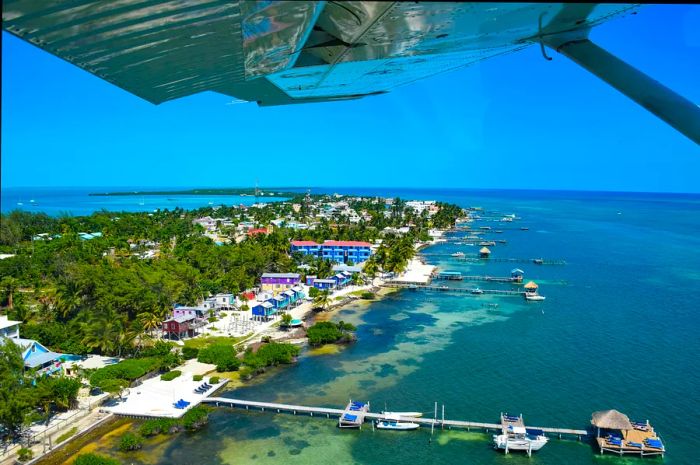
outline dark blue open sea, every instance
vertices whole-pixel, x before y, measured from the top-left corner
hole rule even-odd
[[[497,423],[499,412],[522,413],[528,425],[587,428],[592,411],[615,408],[638,420],[650,419],[668,448],[664,464],[691,464],[700,462],[700,200],[698,195],[452,190],[437,191],[345,189],[349,192],[442,200],[523,217],[491,238],[508,241],[492,247],[493,257],[564,259],[566,266],[521,264],[526,280],[535,279],[547,301],[531,304],[517,297],[450,295],[405,290],[374,303],[357,303],[333,316],[358,325],[358,342],[331,356],[306,352],[296,366],[271,372],[250,385],[223,395],[240,398],[337,406],[350,399],[369,400],[375,409],[432,411],[434,401],[445,405],[447,418]],[[131,459],[131,463],[186,464],[527,464],[634,464],[643,459],[600,456],[589,443],[554,439],[530,459],[523,455],[498,453],[492,449],[489,434],[459,431],[436,431],[430,443],[430,429],[401,433],[374,430],[368,425],[360,431],[338,430],[333,420],[249,412],[221,410],[214,413],[205,431],[180,437]],[[443,269],[495,276],[505,276],[514,266],[510,263],[469,264],[430,254],[426,258]],[[427,254],[474,253],[478,247],[442,243],[423,251]],[[661,463],[661,459],[644,459],[644,463]],[[76,211],[87,207],[78,201]]]

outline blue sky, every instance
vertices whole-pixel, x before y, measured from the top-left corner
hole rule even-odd
[[[206,93],[154,106],[4,32],[2,46],[2,186],[252,186],[256,181],[262,186],[300,186],[509,188],[684,192],[700,192],[700,148],[617,91],[562,56],[552,53],[554,61],[544,61],[537,46],[400,88],[388,94],[356,101],[260,108],[253,104],[226,105],[232,100],[224,95]],[[641,7],[638,14],[611,21],[593,30],[591,39],[694,102],[700,102],[700,5],[655,6]]]

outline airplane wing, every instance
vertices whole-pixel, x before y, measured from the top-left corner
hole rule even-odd
[[[700,144],[700,108],[587,40],[590,29],[612,18],[632,12],[637,5],[617,4],[395,2],[333,1],[99,0],[95,1],[11,0],[3,2],[3,29],[135,95],[155,104],[210,90],[264,106],[352,99],[384,93],[412,82],[535,45],[555,49],[590,70]]]

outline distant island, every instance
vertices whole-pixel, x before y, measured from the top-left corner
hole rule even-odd
[[[158,195],[237,195],[262,196],[266,195],[273,196],[293,197],[299,195],[299,192],[287,192],[271,188],[266,189],[244,188],[210,188],[208,189],[194,189],[178,190],[156,191],[126,191],[99,193],[90,193],[89,196],[135,196]]]

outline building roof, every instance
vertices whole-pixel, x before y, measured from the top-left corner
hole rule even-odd
[[[479,252],[483,254],[490,254],[490,250],[486,247],[482,247]]]
[[[537,289],[538,287],[538,285],[533,281],[529,281],[524,287],[524,288],[529,289]]]
[[[195,319],[195,315],[183,315],[181,316],[173,317],[168,319],[164,321],[164,323],[171,322],[184,323]]]
[[[294,278],[298,279],[301,275],[297,273],[263,273],[261,277],[262,278]]]
[[[38,353],[28,358],[24,363],[26,367],[33,368],[40,366],[48,362],[58,359],[62,354],[49,351],[50,352]]]
[[[591,424],[599,428],[623,430],[632,430],[633,427],[628,417],[617,410],[611,409],[613,410],[600,411],[594,412],[592,415]]]
[[[21,321],[9,320],[6,316],[2,316],[1,318],[0,316],[0,329],[4,329],[7,328],[21,324]]]
[[[316,279],[315,278],[314,283],[316,283],[335,284],[336,282],[335,280],[329,279]]]
[[[293,241],[290,243],[294,246],[318,246],[319,244],[313,241],[309,241],[297,240],[298,241]]]
[[[524,271],[518,268],[516,268],[511,270],[511,274],[524,274]]]
[[[361,241],[341,241],[331,240],[327,240],[321,245],[328,246],[349,246],[366,247],[370,247],[371,245],[370,243]]]
[[[265,301],[255,306],[256,307],[261,306],[265,308],[271,308],[275,306],[269,302]]]
[[[295,292],[291,290],[286,290],[288,291],[284,291],[282,294],[292,297],[296,296],[295,295]]]
[[[293,291],[298,292],[303,292],[303,288],[299,286],[295,286],[291,288]]]

